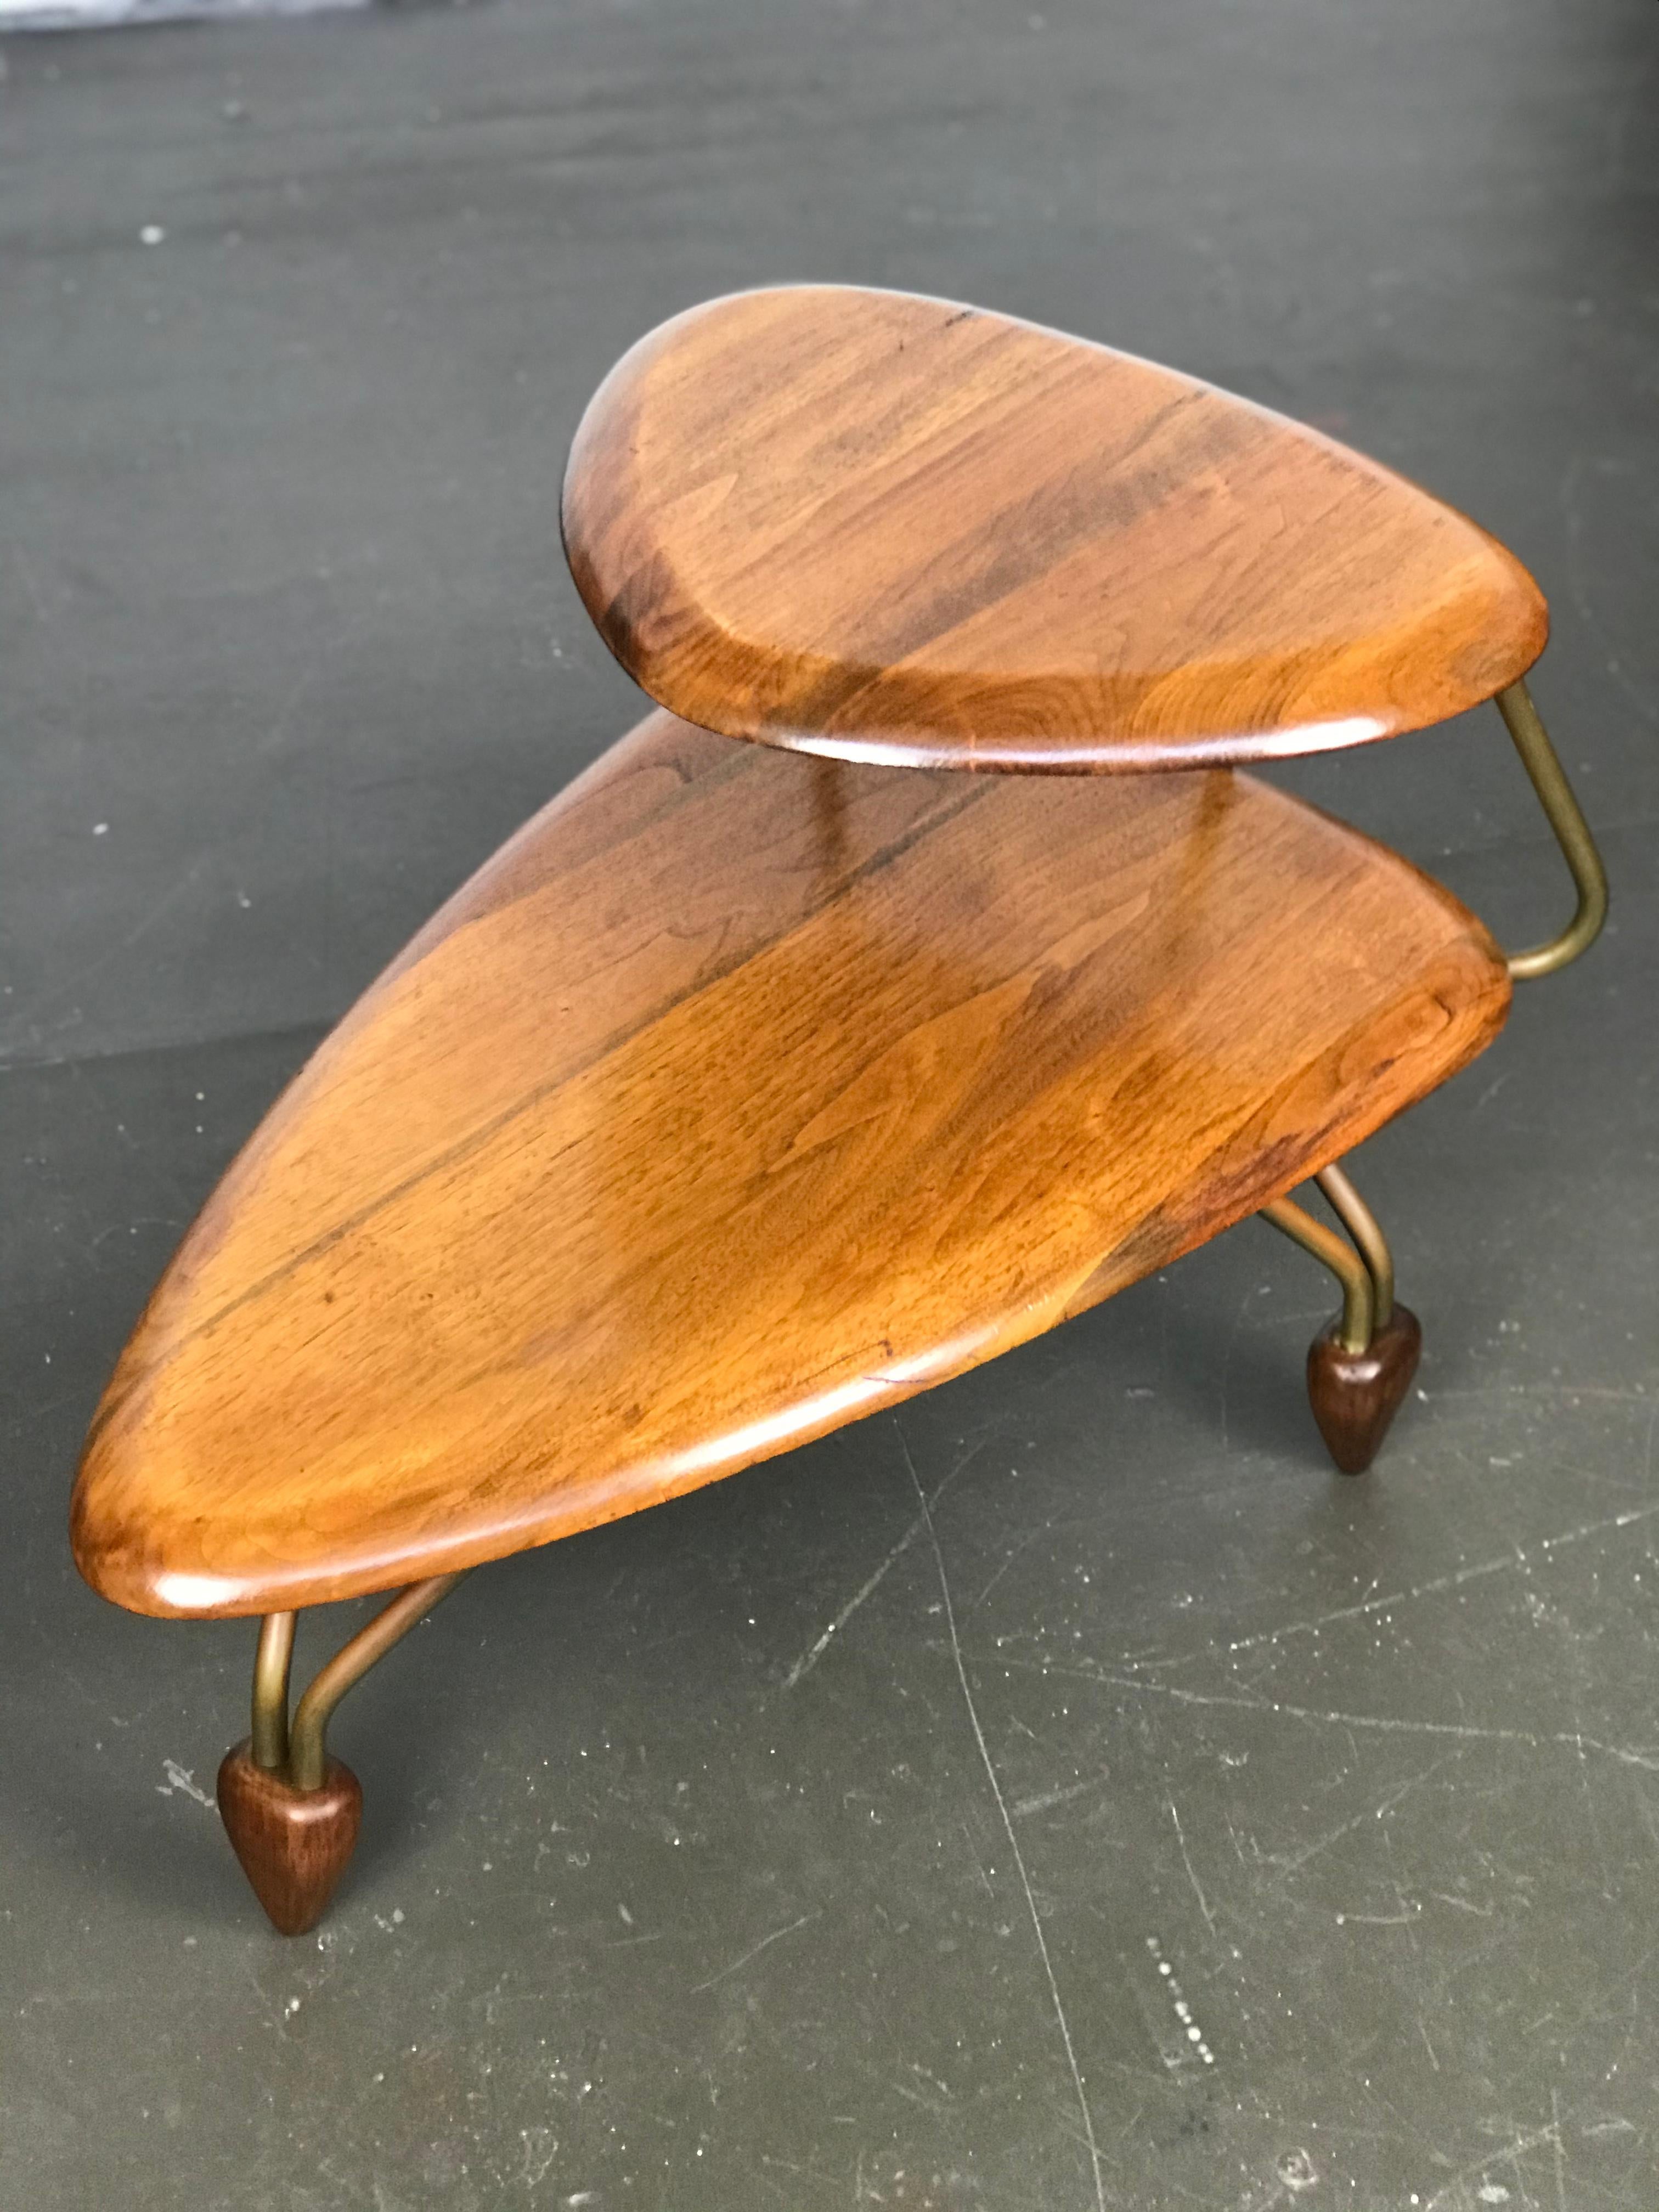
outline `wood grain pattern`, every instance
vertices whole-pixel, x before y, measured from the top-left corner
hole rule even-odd
[[[246,1739],[225,1754],[217,1776],[216,1801],[228,1836],[258,1899],[278,1931],[289,1936],[306,1933],[319,1923],[353,1854],[361,1826],[363,1793],[356,1776],[337,1759],[328,1759],[322,1786],[310,1792],[295,1790],[281,1776],[256,1765]]]
[[[900,294],[814,286],[745,294],[690,310],[640,342],[614,369],[589,407],[573,447],[563,498],[567,550],[586,605],[617,657],[657,702],[712,730],[853,760],[1002,769],[1114,770],[1252,759],[1363,742],[1429,725],[1488,697],[1525,671],[1547,640],[1547,607],[1527,571],[1477,526],[1385,469],[1316,432],[1167,368],[998,315]]]
[[[787,1448],[1016,1345],[1176,1256],[1345,1151],[1474,1054],[1501,1025],[1510,991],[1500,954],[1471,915],[1398,857],[1288,797],[1227,771],[1074,781],[872,770],[728,741],[655,714],[531,823],[441,911],[319,1049],[233,1165],[156,1291],[98,1412],[76,1492],[72,1535],[82,1573],[111,1599],[151,1613],[225,1614],[298,1607],[462,1567],[616,1517]]]
[[[1350,1475],[1364,1473],[1372,1463],[1414,1378],[1421,1352],[1421,1328],[1413,1312],[1396,1304],[1389,1321],[1376,1329],[1365,1350],[1355,1353],[1344,1348],[1334,1324],[1310,1344],[1307,1361],[1308,1392],[1316,1422],[1338,1469]]]

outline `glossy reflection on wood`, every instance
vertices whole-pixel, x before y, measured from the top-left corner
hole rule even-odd
[[[1403,860],[1286,796],[1230,772],[1076,780],[896,774],[730,742],[656,714],[527,826],[434,920],[324,1044],[229,1170],[157,1290],[98,1412],[74,1501],[76,1556],[95,1588],[144,1612],[219,1614],[284,1609],[461,1568],[653,1504],[896,1400],[1035,1334],[1176,1256],[1340,1154],[1473,1055],[1500,1026],[1510,994],[1500,957],[1480,924]]]
[[[908,295],[815,286],[750,293],[695,308],[641,340],[613,370],[583,418],[563,495],[566,545],[583,599],[617,657],[658,702],[711,729],[853,759],[988,769],[1121,769],[1254,758],[1362,742],[1431,724],[1492,696],[1531,665],[1547,635],[1545,601],[1515,557],[1462,515],[1328,437],[1171,370],[996,314]]]

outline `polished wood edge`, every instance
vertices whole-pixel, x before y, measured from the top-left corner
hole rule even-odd
[[[389,1564],[383,1553],[372,1571],[347,1565],[331,1574],[307,1570],[287,1584],[271,1576],[252,1597],[230,1584],[216,1591],[205,1577],[199,1595],[189,1604],[169,1600],[140,1561],[109,1559],[72,1527],[76,1565],[99,1594],[135,1613],[155,1618],[200,1620],[250,1617],[394,1590],[417,1580],[487,1565],[629,1516],[805,1445],[857,1419],[895,1406],[1050,1330],[1209,1242],[1345,1155],[1476,1058],[1504,1026],[1512,988],[1495,942],[1471,914],[1471,948],[1490,963],[1490,985],[1480,1008],[1466,1012],[1466,1047],[1455,1065],[1438,1069],[1413,1090],[1404,1106],[1375,1116],[1361,1111],[1336,1115],[1309,1141],[1243,1161],[1219,1218],[1212,1206],[1188,1235],[1170,1225],[1178,1200],[1155,1213],[1082,1279],[1025,1307],[999,1329],[943,1347],[934,1360],[902,1371],[861,1376],[831,1395],[785,1435],[671,1480],[647,1495],[633,1487],[621,1495],[611,1475],[563,1487],[550,1510],[528,1512],[466,1539],[411,1546]]]
[[[655,705],[711,733],[854,763],[987,773],[1075,775],[1155,773],[1255,764],[1346,749],[1437,727],[1491,701],[1530,672],[1548,646],[1549,603],[1532,571],[1504,542],[1438,492],[1297,417],[1161,362],[1000,310],[994,311],[1001,321],[1138,364],[1262,417],[1431,501],[1486,540],[1533,596],[1534,620],[1526,641],[1496,678],[1466,685],[1454,706],[1432,714],[1351,717],[1303,726],[1177,738],[1098,737],[1054,747],[906,729],[848,736],[773,726],[740,710],[712,712],[705,702],[687,702],[678,681],[664,682],[650,653],[625,635],[577,518],[593,470],[603,468],[616,433],[615,414],[630,405],[633,388],[681,329],[746,301],[806,290],[920,301],[958,314],[984,314],[983,307],[896,288],[824,283],[744,288],[686,308],[639,337],[608,371],[582,413],[568,455],[558,506],[561,543],[579,595],[612,658]]]
[[[1473,693],[1451,713],[1428,720],[1404,717],[1387,723],[1367,717],[1281,732],[1242,732],[1176,741],[1087,739],[1061,753],[1022,748],[1017,740],[941,741],[935,750],[928,739],[907,732],[889,740],[878,736],[852,738],[747,723],[741,715],[697,721],[682,713],[678,717],[717,735],[851,764],[953,773],[1061,776],[1196,772],[1223,768],[1244,769],[1368,745],[1438,727],[1489,702],[1534,667],[1547,643],[1547,629],[1535,652],[1502,683]],[[618,656],[620,665],[654,699],[647,684]]]

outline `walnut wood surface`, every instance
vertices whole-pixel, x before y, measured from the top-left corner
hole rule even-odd
[[[1227,771],[1074,781],[872,769],[731,742],[655,714],[532,822],[442,910],[325,1042],[232,1166],[158,1288],[98,1412],[74,1500],[76,1557],[99,1590],[141,1612],[205,1614],[283,1609],[454,1570],[618,1516],[782,1449],[1018,1344],[1170,1260],[1341,1153],[1474,1054],[1501,1025],[1510,991],[1500,953],[1468,911],[1398,857],[1288,797]]]
[[[1387,470],[1310,429],[1164,368],[995,314],[905,295],[816,286],[747,293],[690,311],[639,343],[609,376],[583,418],[563,495],[567,549],[582,597],[615,654],[657,702],[710,729],[849,759],[988,769],[1122,769],[1249,759],[1362,742],[1431,724],[1490,696],[1530,665],[1547,639],[1547,607],[1527,571],[1477,526]]]

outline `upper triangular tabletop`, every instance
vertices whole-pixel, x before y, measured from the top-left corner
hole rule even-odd
[[[1010,769],[1123,769],[1243,761],[1355,744],[1430,725],[1490,696],[1529,667],[1547,635],[1544,599],[1522,564],[1468,519],[1327,436],[1175,371],[1001,315],[901,293],[801,286],[738,295],[687,312],[638,343],[608,376],[579,427],[563,490],[565,540],[578,587],[609,646],[651,697],[684,718],[722,733],[866,762]]]

